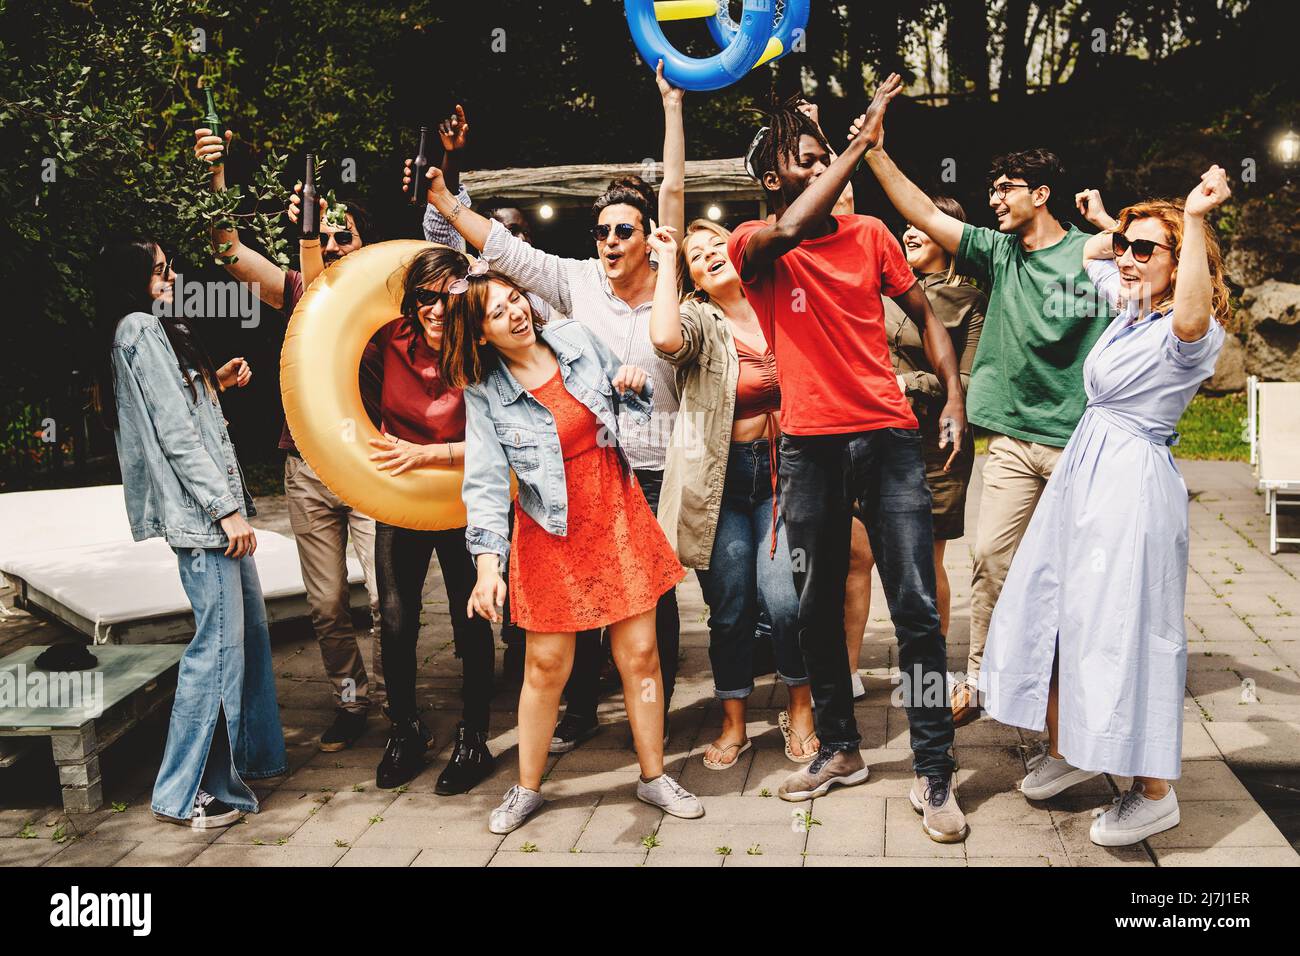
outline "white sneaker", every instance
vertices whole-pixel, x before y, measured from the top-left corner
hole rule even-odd
[[[658,807],[668,814],[679,818],[692,819],[703,817],[705,812],[700,800],[665,773],[648,782],[638,780],[636,795],[639,800]]]
[[[1099,775],[1097,772],[1078,769],[1069,764],[1064,758],[1055,758],[1046,750],[1029,761],[1030,771],[1022,781],[1020,787],[1022,794],[1029,800],[1046,800],[1069,788]]]
[[[1110,808],[1100,808],[1094,812],[1095,818],[1090,829],[1090,838],[1093,843],[1103,846],[1126,846],[1138,843],[1153,835],[1178,825],[1180,821],[1180,812],[1173,788],[1162,798],[1156,800],[1145,797],[1141,784],[1136,784],[1120,797],[1115,797]]]
[[[852,696],[853,700],[859,700],[866,696],[865,686],[859,672],[854,671],[851,676]]]
[[[506,834],[516,829],[524,823],[530,815],[542,806],[544,801],[539,792],[517,785],[507,792],[502,803],[490,816],[489,831],[495,834]]]

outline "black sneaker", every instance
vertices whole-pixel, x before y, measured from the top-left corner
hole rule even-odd
[[[376,785],[381,789],[393,789],[410,781],[424,769],[424,756],[429,746],[425,736],[428,732],[417,718],[413,717],[401,722],[392,722],[384,753],[376,772]]]
[[[367,721],[367,714],[350,712],[342,709],[336,709],[335,718],[331,725],[322,735],[319,742],[319,749],[323,752],[336,752],[352,747],[365,732]]]
[[[549,747],[549,754],[560,754],[572,751],[581,743],[595,735],[599,729],[599,722],[595,716],[585,717],[566,713],[557,725]]]
[[[487,744],[487,734],[482,731],[468,731],[462,722],[457,726],[455,743],[451,758],[436,782],[435,793],[442,795],[453,795],[467,792],[492,773],[495,763]]]
[[[209,829],[225,827],[237,823],[243,815],[243,812],[232,807],[203,790],[199,789],[196,794],[193,811],[189,819],[178,819],[155,813],[155,818],[161,821],[197,829]]]

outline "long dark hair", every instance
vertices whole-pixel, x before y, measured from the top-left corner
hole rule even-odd
[[[436,246],[420,251],[408,264],[402,276],[402,292],[401,309],[405,326],[411,335],[408,347],[408,356],[413,362],[418,342],[426,336],[418,317],[419,304],[415,298],[415,290],[424,286],[444,286],[457,279],[464,278],[468,271],[469,262],[464,253],[444,246]]]
[[[121,319],[133,312],[153,313],[153,299],[150,293],[157,242],[147,237],[109,242],[100,249],[94,264],[95,322],[98,344],[97,369],[95,385],[95,406],[107,428],[116,430],[118,423],[112,366],[112,349],[116,328]],[[160,323],[179,361],[179,369],[192,397],[197,400],[197,387],[192,372],[198,372],[206,389],[212,394],[216,394],[216,373],[210,359],[198,342],[184,318],[168,315],[159,315]]]

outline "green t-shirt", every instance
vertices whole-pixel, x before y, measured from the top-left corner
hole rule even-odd
[[[980,281],[988,291],[988,307],[971,374],[967,400],[967,417],[978,426],[1021,439],[1059,447],[1066,445],[1083,412],[1086,401],[1082,378],[1082,366],[1094,343],[1111,320],[1110,312],[1085,274],[1082,250],[1089,236],[1068,223],[1066,235],[1056,245],[1025,253],[1016,234],[965,224],[957,253],[957,271]]]

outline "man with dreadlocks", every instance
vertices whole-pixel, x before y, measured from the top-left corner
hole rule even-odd
[[[868,778],[853,710],[850,664],[845,646],[843,614],[853,505],[857,504],[865,520],[899,642],[900,690],[910,724],[916,778],[910,796],[929,836],[939,842],[961,842],[969,831],[953,790],[953,724],[946,693],[946,644],[936,608],[930,499],[916,418],[897,385],[888,350],[881,295],[890,296],[924,331],[925,353],[948,389],[941,446],[958,451],[967,425],[957,362],[948,334],[936,319],[897,242],[883,223],[873,217],[832,214],[834,206],[860,161],[879,139],[884,107],[902,87],[896,73],[881,85],[844,153],[833,159],[824,135],[793,99],[773,109],[769,126],[756,137],[747,157],[747,169],[761,184],[777,220],[742,223],[730,239],[729,252],[776,356],[782,401],[781,419],[780,504],[786,524],[800,600],[798,629],[812,687],[820,749],[816,758],[780,786],[780,797],[796,802],[822,795],[833,786],[859,784]]]

